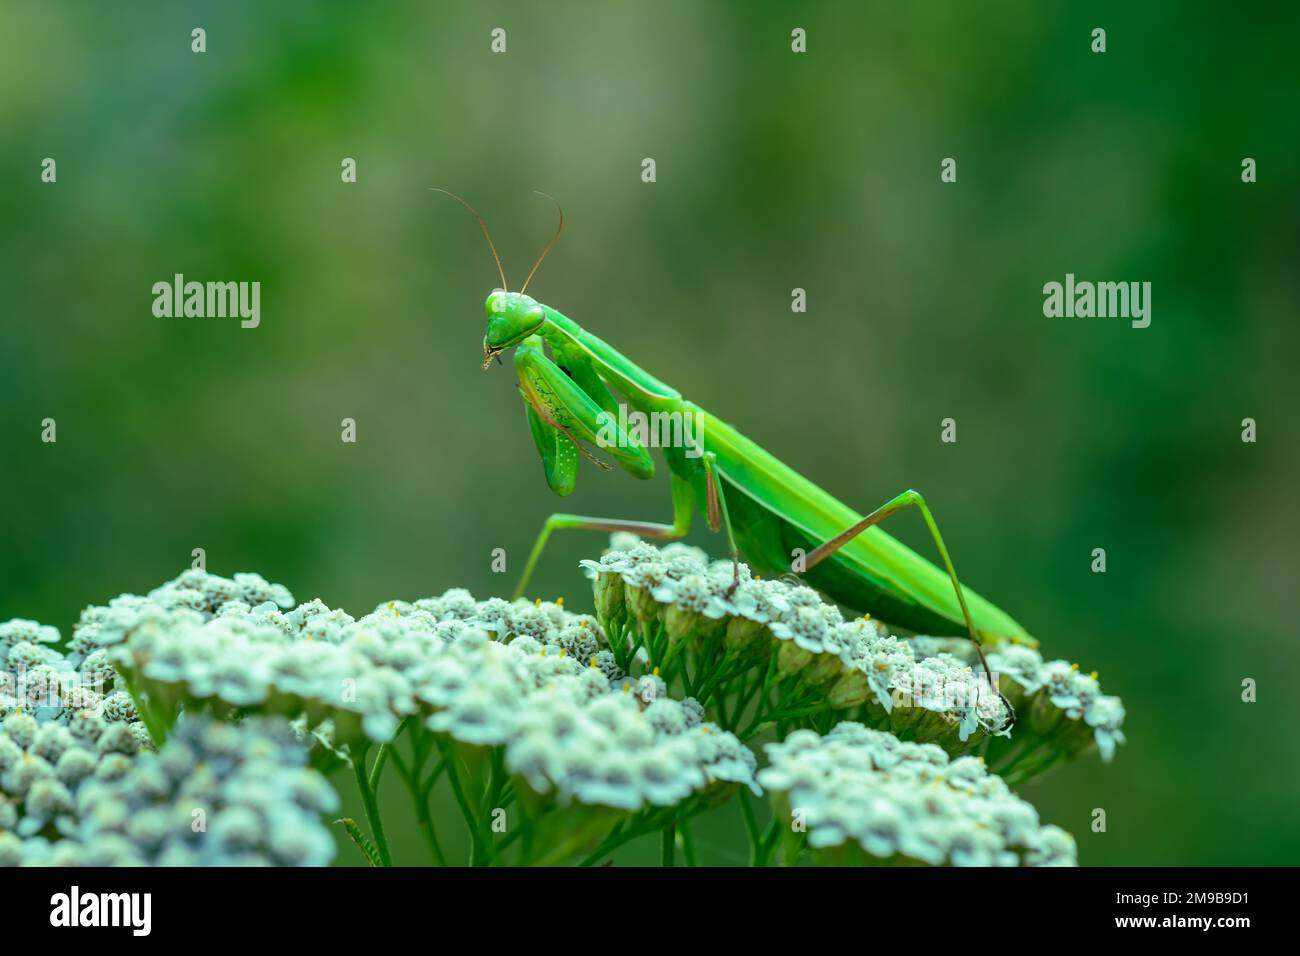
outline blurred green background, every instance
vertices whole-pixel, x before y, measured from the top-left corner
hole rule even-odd
[[[927,494],[964,578],[1028,625],[1050,655],[1077,660],[1127,703],[1129,744],[1108,768],[1092,758],[1024,789],[1044,817],[1075,832],[1085,864],[1287,864],[1300,850],[1300,754],[1290,700],[1296,686],[1296,370],[1300,196],[1295,7],[1287,4],[841,3],[101,3],[6,0],[0,8],[0,619],[31,616],[69,631],[82,607],[174,577],[201,546],[216,573],[250,570],[352,612],[465,585],[480,596],[506,593],[554,499],[546,489],[509,367],[480,371],[483,299],[498,279],[469,215],[427,186],[457,190],[486,216],[516,287],[555,226],[539,188],[561,199],[570,225],[530,289],[856,507],[867,510],[909,485]],[[1044,319],[1041,287],[1069,271],[1083,279],[1151,281],[1154,321],[1145,331],[1118,320]],[[262,281],[262,323],[153,317],[151,285],[178,272],[198,280]],[[663,520],[670,514],[666,477],[647,483],[585,466],[567,511]],[[590,604],[576,561],[603,546],[597,534],[556,538],[534,592]],[[725,813],[698,835],[715,860],[743,859],[740,825]],[[395,781],[390,822],[399,861],[420,858]],[[921,521],[901,516],[888,529],[929,555]],[[510,575],[490,573],[492,548],[507,548]],[[958,159],[958,183],[940,184],[940,159]],[[790,313],[791,288],[808,289],[808,314]],[[940,419],[958,420],[958,443],[939,442]],[[1108,574],[1090,573],[1092,548],[1107,548]],[[790,52],[791,28],[807,29],[809,53]],[[39,182],[42,158],[57,159],[58,184]],[[342,158],[358,160],[358,183],[340,183]],[[490,53],[489,32],[507,29],[508,53]],[[1258,160],[1258,184],[1240,182],[1244,156]],[[342,418],[357,419],[358,444],[340,442]],[[1240,702],[1244,677],[1259,681],[1259,703]],[[57,419],[57,444],[39,441],[43,418]],[[1258,420],[1258,443],[1239,440],[1245,416]],[[208,53],[190,52],[194,26],[206,28]],[[1095,26],[1108,30],[1106,54],[1089,51]],[[658,182],[641,183],[642,158],[656,158]],[[1107,809],[1108,832],[1090,832],[1094,807]],[[652,859],[653,839],[620,859]]]

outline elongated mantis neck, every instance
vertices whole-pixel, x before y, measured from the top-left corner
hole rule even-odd
[[[549,306],[544,306],[547,319],[538,332],[556,354],[562,356],[576,351],[584,355],[607,381],[622,394],[630,405],[641,410],[660,410],[676,408],[683,398],[680,393],[661,381],[601,339]]]

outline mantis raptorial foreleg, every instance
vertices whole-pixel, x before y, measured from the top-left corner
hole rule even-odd
[[[513,598],[521,598],[553,530],[572,529],[612,532],[623,531],[658,540],[679,540],[690,532],[695,504],[694,491],[686,480],[672,475],[673,521],[672,525],[653,522],[591,517],[561,513],[553,514],[548,518],[535,542],[524,570],[513,594]]]
[[[539,345],[520,347],[515,356],[531,431],[542,458],[549,485],[559,494],[566,495],[574,489],[578,454],[584,455],[600,467],[610,468],[583,447],[582,441],[597,442],[614,402],[612,397],[588,362],[579,355],[569,355],[567,372],[544,355]],[[535,543],[513,596],[521,597],[553,530],[567,529],[626,531],[657,540],[678,540],[689,532],[695,501],[690,483],[674,474],[672,483],[673,524],[668,524],[557,513],[547,519]],[[616,426],[614,440],[600,445],[618,464],[639,477],[651,477],[654,472],[653,461],[635,438]]]
[[[937,524],[922,495],[913,489],[907,489],[838,535],[818,547],[806,556],[803,569],[809,570],[833,554],[858,535],[906,507],[911,506],[918,508],[929,530],[954,589],[959,606],[970,636],[990,684],[1004,701],[1010,711],[1011,705],[996,687],[983,652],[981,638],[970,613],[960,582]],[[1014,710],[1011,714],[1014,722]]]

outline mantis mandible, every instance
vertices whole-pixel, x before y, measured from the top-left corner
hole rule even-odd
[[[651,479],[656,463],[636,435],[618,426],[619,408],[614,392],[641,414],[678,413],[700,423],[703,449],[661,448],[671,476],[672,522],[667,523],[555,513],[546,521],[534,545],[514,595],[521,596],[553,531],[565,529],[631,532],[650,539],[676,540],[689,534],[696,509],[704,510],[711,531],[724,531],[733,563],[743,554],[755,570],[775,576],[792,572],[791,555],[803,554],[801,578],[839,603],[916,633],[969,636],[994,689],[982,648],[1010,640],[1035,642],[1011,616],[962,585],[931,510],[920,493],[907,489],[863,517],[733,428],[690,401],[576,322],[526,294],[527,286],[564,228],[563,210],[559,210],[559,226],[518,292],[511,292],[486,223],[465,199],[436,188],[465,206],[479,223],[497,266],[502,285],[487,296],[483,369],[511,347],[527,420],[551,490],[562,497],[574,491],[580,455],[607,471],[610,467],[584,446],[597,445],[634,477]],[[876,525],[909,506],[920,512],[942,562],[940,569]]]

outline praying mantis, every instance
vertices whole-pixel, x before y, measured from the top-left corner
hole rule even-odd
[[[487,296],[483,369],[511,347],[528,424],[551,490],[562,497],[574,491],[580,456],[605,469],[611,468],[586,447],[596,444],[635,478],[653,479],[656,463],[638,436],[621,426],[616,394],[642,415],[677,414],[696,420],[703,448],[662,447],[671,478],[672,522],[668,523],[555,513],[543,524],[514,593],[521,596],[553,531],[575,529],[634,533],[648,539],[677,540],[689,534],[696,510],[703,510],[711,531],[724,531],[734,566],[742,553],[754,570],[771,575],[791,574],[793,564],[804,581],[841,604],[916,633],[970,637],[991,686],[996,687],[983,651],[1006,641],[1036,643],[1014,619],[961,583],[930,507],[918,491],[907,489],[864,516],[849,507],[720,419],[690,401],[578,323],[526,294],[528,285],[564,228],[564,215],[557,202],[560,224],[518,292],[509,292],[504,270],[484,220],[467,201],[445,190],[435,189],[465,206],[476,219],[491,250],[502,284]],[[876,525],[906,508],[915,508],[923,518],[942,564],[940,569]]]

